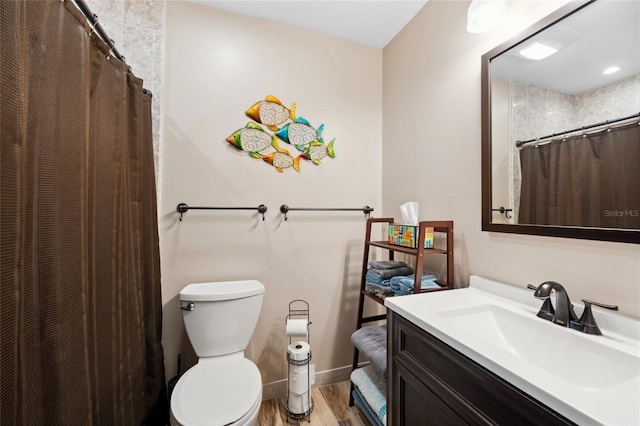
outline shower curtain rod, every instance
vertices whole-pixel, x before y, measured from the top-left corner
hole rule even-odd
[[[98,20],[98,16],[94,13],[91,10],[84,0],[72,0],[72,1],[84,15],[91,25],[93,29],[105,43],[109,46],[111,54],[119,60],[126,64],[125,57],[116,49],[114,40],[110,38]],[[152,98],[152,93],[150,90],[143,88],[143,93]],[[132,72],[131,66],[127,66],[128,72]]]
[[[280,208],[281,213],[285,214],[284,218],[285,222],[287,219],[287,213],[290,211],[361,211],[368,216],[374,209],[368,206],[365,206],[361,208],[290,208],[288,205],[284,204]]]
[[[554,137],[561,136],[580,131],[585,130],[621,122],[633,119],[640,117],[640,113],[636,113],[628,116],[612,120],[608,120],[601,122],[577,128],[558,133],[555,133],[545,136],[524,141],[516,141],[516,146],[519,148],[526,144],[533,142],[539,142]]]

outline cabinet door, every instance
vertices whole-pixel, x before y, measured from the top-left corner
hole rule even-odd
[[[413,426],[438,425],[449,426],[467,425],[467,423],[457,415],[455,411],[441,401],[440,398],[412,374],[409,370],[398,364],[396,370],[396,382],[394,388],[399,391],[393,397],[398,399],[395,400],[399,409],[394,412],[399,418],[392,419],[392,425]]]

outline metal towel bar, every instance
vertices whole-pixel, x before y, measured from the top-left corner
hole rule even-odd
[[[361,211],[369,217],[370,213],[375,210],[371,207],[367,206],[360,208],[292,208],[285,204],[280,206],[280,212],[284,214],[284,220],[287,221],[287,213],[290,211]]]
[[[256,207],[210,207],[194,206],[190,206],[184,203],[177,204],[176,210],[180,215],[179,220],[182,221],[183,215],[185,213],[189,210],[256,210],[262,214],[262,220],[264,221],[265,217],[264,215],[267,210],[267,205],[261,204]]]

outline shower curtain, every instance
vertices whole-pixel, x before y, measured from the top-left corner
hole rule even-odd
[[[640,229],[640,126],[635,122],[630,124],[592,134],[579,135],[541,145],[522,148],[520,154],[522,175],[519,218],[518,224],[529,224],[613,228]]]
[[[108,48],[91,30],[82,14],[66,0],[1,0],[0,5],[0,123],[1,249],[0,272],[0,425],[166,425],[168,416],[161,338],[162,311],[151,119],[151,98],[143,93],[142,81],[129,72],[125,64],[108,56]]]

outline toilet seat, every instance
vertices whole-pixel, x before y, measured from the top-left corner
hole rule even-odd
[[[198,363],[187,371],[178,381],[173,391],[171,401],[171,414],[174,420],[181,425],[197,426],[212,425],[244,424],[259,411],[262,394],[261,375],[256,365],[241,354],[206,358],[200,359]]]

